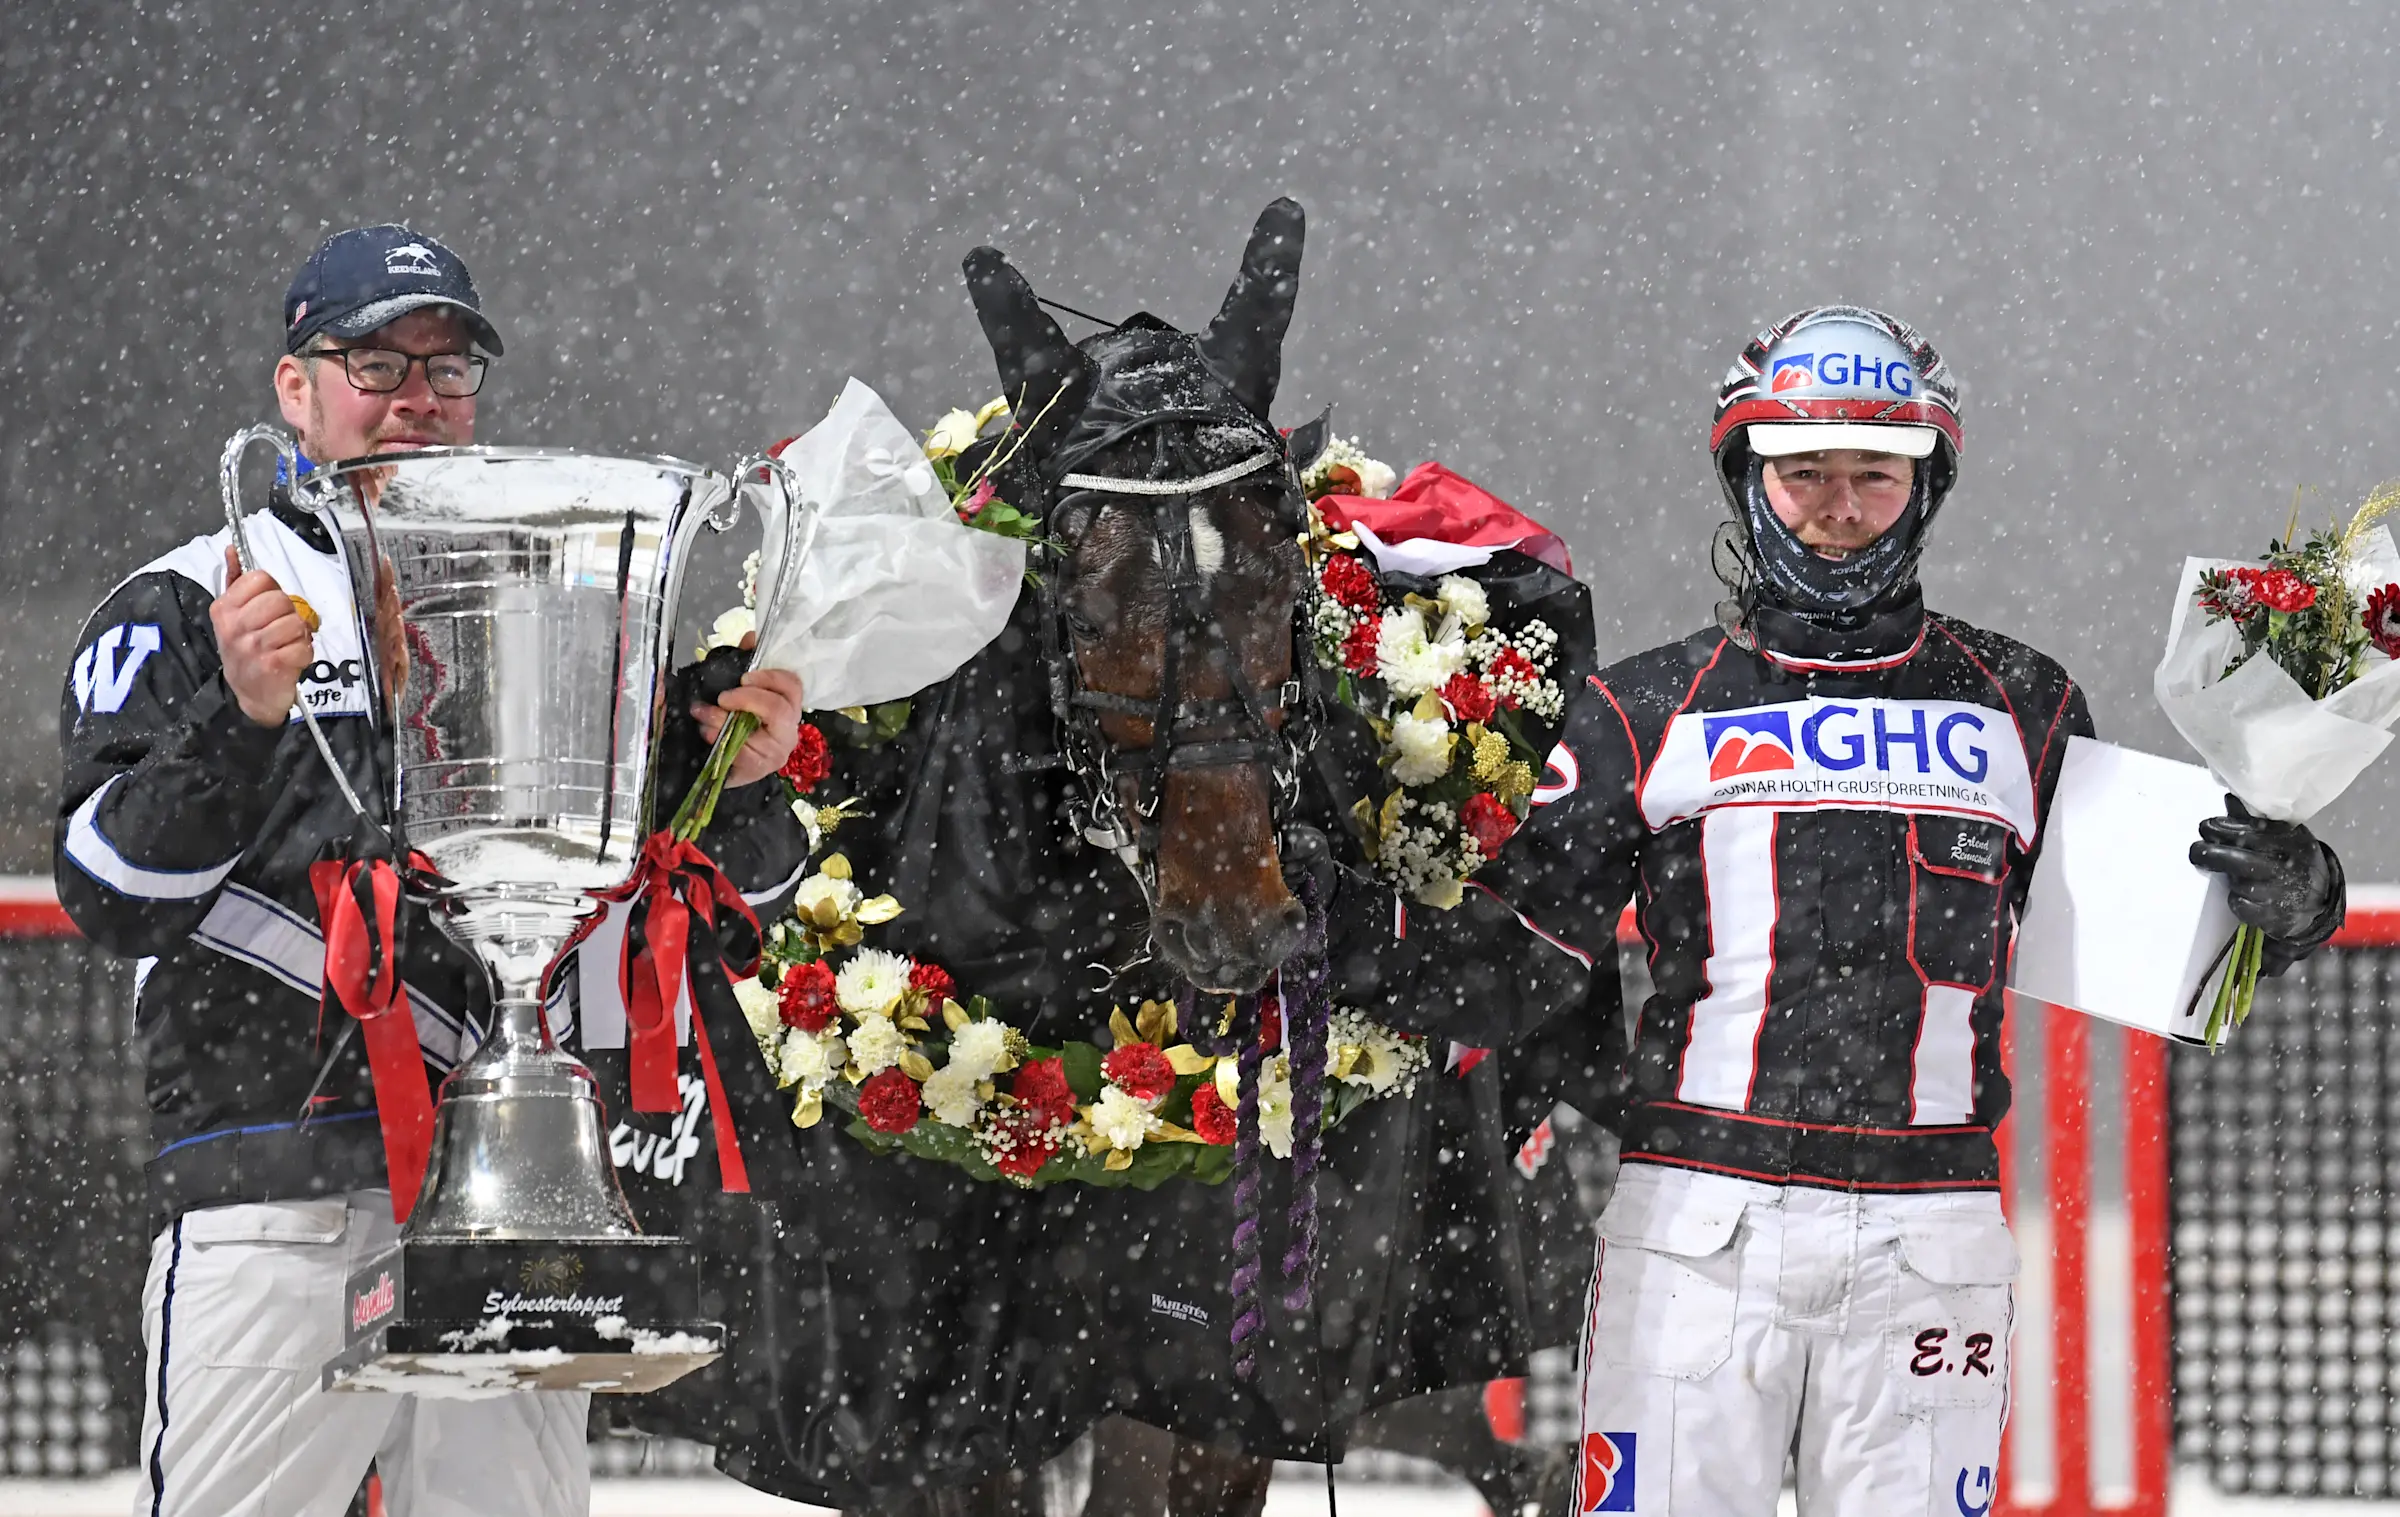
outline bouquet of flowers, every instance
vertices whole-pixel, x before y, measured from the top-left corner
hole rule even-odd
[[[867,930],[902,914],[891,895],[866,895],[845,857],[834,853],[800,883],[789,914],[768,927],[759,974],[734,986],[761,1053],[780,1086],[795,1090],[793,1122],[804,1129],[819,1124],[828,1104],[850,1116],[848,1133],[869,1147],[953,1164],[979,1177],[1033,1186],[1065,1181],[1150,1188],[1179,1175],[1214,1184],[1230,1175],[1239,1062],[1180,1041],[1175,1005],[1156,1000],[1110,1014],[1108,1047],[1082,1040],[1036,1046],[981,996],[963,995],[944,968],[863,944]],[[1422,1040],[1390,1030],[1354,1012],[1338,1011],[1327,1036],[1327,1129],[1369,1099],[1410,1091],[1430,1060]],[[1260,1088],[1262,1142],[1279,1157],[1291,1156],[1290,1063],[1270,1014]]]
[[[1007,409],[997,401],[976,413],[954,412],[934,429],[939,445],[921,444],[869,387],[851,379],[822,421],[769,450],[793,492],[807,504],[811,525],[800,549],[777,542],[745,564],[743,604],[719,618],[708,643],[738,645],[756,633],[753,667],[796,672],[812,710],[860,710],[897,701],[944,678],[998,634],[1016,602],[1025,572],[1025,542],[1040,525],[992,497],[992,471],[1007,461],[1006,445],[987,449],[983,466],[958,477],[957,452]],[[756,728],[755,719],[739,712],[727,722],[697,781],[669,825],[676,838],[689,841],[707,825],[738,750]],[[755,477],[739,482],[740,493],[773,519],[779,518]]]
[[[1336,696],[1366,719],[1380,743],[1391,786],[1379,804],[1363,799],[1358,806],[1359,833],[1381,871],[1411,900],[1446,909],[1460,902],[1465,880],[1498,852],[1528,814],[1536,777],[1564,711],[1564,694],[1551,676],[1558,634],[1537,616],[1512,629],[1500,627],[1483,586],[1467,574],[1380,574],[1363,549],[1360,532],[1332,530],[1319,503],[1328,496],[1358,494],[1369,484],[1389,490],[1393,472],[1338,437],[1303,478],[1311,496],[1307,549],[1312,571],[1307,623],[1317,664],[1336,673]]]
[[[2344,523],[2298,537],[2298,512],[2261,562],[2188,560],[2155,689],[2162,708],[2220,780],[2259,815],[2303,823],[2329,803],[2392,741],[2389,729],[2400,708],[2400,557],[2382,520],[2400,507],[2400,484],[2381,487]],[[2262,963],[2264,935],[2242,925],[2227,944],[2204,1039],[2212,1048],[2247,1018]]]

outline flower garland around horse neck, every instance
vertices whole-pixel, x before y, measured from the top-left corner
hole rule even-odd
[[[765,1060],[781,1087],[794,1089],[794,1125],[813,1128],[830,1105],[850,1116],[848,1134],[871,1148],[950,1163],[979,1177],[1036,1186],[1066,1181],[1148,1189],[1178,1175],[1216,1184],[1230,1175],[1238,1103],[1237,1056],[1208,1054],[1179,1036],[1178,1012],[1170,1001],[1144,1001],[1133,1014],[1111,1011],[1108,1048],[1084,1040],[1036,1046],[981,996],[964,996],[943,968],[863,944],[867,929],[896,918],[904,908],[889,895],[867,896],[838,852],[801,882],[788,915],[768,926],[759,975],[733,987]],[[1327,1130],[1369,1099],[1409,1094],[1430,1060],[1424,1042],[1344,1009],[1334,1013],[1326,1043],[1326,1075],[1332,1083],[1320,1126]],[[1262,1018],[1261,1135],[1270,1152],[1288,1160],[1293,1150],[1291,1065],[1271,995]],[[1234,1009],[1227,1002],[1216,1033],[1229,1031]]]

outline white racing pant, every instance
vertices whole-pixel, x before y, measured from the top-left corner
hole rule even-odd
[[[534,1393],[454,1401],[320,1390],[322,1369],[345,1343],[344,1284],[350,1266],[397,1241],[388,1194],[375,1191],[308,1201],[224,1206],[188,1212],[155,1240],[143,1299],[147,1370],[135,1517],[342,1517],[372,1463],[378,1466],[391,1517],[582,1517],[590,1502],[585,1392]]]
[[[2017,1250],[1992,1192],[1863,1193],[1761,1183],[1637,1162],[1626,1164],[1604,1214],[1584,1345],[1577,1513],[1633,1513],[1655,1517],[1772,1517],[1790,1456],[1802,1517],[1983,1517],[1992,1506],[2006,1406]]]

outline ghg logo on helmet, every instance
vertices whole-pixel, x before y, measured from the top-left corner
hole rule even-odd
[[[1720,624],[1747,647],[1751,614],[1763,602],[1808,615],[1849,615],[1889,603],[1910,589],[1926,532],[1956,477],[1960,439],[1957,386],[1944,360],[1920,332],[1888,314],[1865,307],[1838,305],[1806,309],[1756,334],[1742,350],[1720,385],[1710,442],[1731,520],[1719,529],[1714,560],[1731,596],[1717,608]],[[1899,522],[1871,546],[1834,557],[1812,552],[1779,520],[1768,500],[1763,477],[1768,460],[1838,451],[1880,454],[1912,461],[1911,500]]]

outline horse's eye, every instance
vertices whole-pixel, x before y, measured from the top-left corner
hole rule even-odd
[[[1069,630],[1075,637],[1088,640],[1099,638],[1100,628],[1091,618],[1072,604],[1063,607],[1063,616]]]

